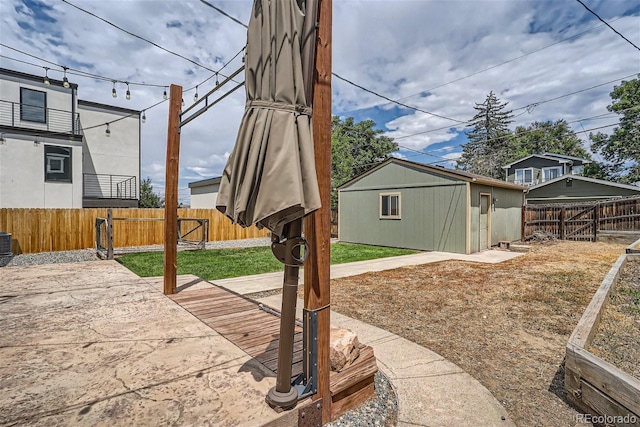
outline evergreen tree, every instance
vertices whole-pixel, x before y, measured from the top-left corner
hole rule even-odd
[[[147,179],[142,180],[140,188],[140,204],[139,202],[141,208],[160,208],[164,206],[164,200],[160,196],[153,192],[153,187],[151,183],[151,180],[148,176]]]
[[[463,154],[457,162],[458,168],[489,177],[501,179],[505,176],[502,168],[509,156],[511,132],[508,125],[513,122],[511,112],[505,110],[508,103],[502,103],[491,90],[483,103],[477,105],[473,108],[477,111],[470,124],[474,126],[472,131],[467,133],[468,141],[463,147]]]

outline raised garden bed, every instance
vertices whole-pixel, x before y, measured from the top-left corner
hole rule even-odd
[[[629,277],[637,270],[640,256],[631,254],[620,256],[603,281],[576,327],[566,346],[565,384],[568,399],[583,411],[601,417],[603,424],[640,426],[640,379],[610,362],[618,362],[612,356],[617,352],[626,354],[625,350],[620,348],[608,351],[606,356],[601,352],[609,361],[597,356],[600,347],[592,351],[592,344],[602,343],[601,338],[596,336],[610,298],[617,296],[616,289],[620,282],[620,290],[626,289],[626,283],[622,285],[619,279],[628,277],[623,272],[628,268],[632,272]],[[639,281],[637,274],[630,282]],[[634,342],[637,347],[637,334]],[[620,335],[618,340],[625,340]],[[624,367],[632,366],[622,363]]]

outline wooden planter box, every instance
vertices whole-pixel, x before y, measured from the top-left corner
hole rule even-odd
[[[565,387],[568,399],[584,412],[599,417],[603,425],[640,426],[640,380],[630,375],[611,364],[599,358],[587,350],[596,332],[611,291],[616,285],[620,272],[630,257],[640,257],[640,255],[625,254],[620,256],[603,281],[573,332],[566,346],[565,373]]]

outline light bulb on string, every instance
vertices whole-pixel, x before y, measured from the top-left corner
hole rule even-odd
[[[48,73],[49,67],[43,67],[45,70],[45,75],[44,80],[43,82],[45,86],[49,86],[50,85],[50,81],[48,77]]]
[[[185,102],[183,98],[181,104],[184,108],[185,105]]]
[[[127,82],[125,82],[127,86],[126,95],[126,99],[129,100],[131,99],[131,95],[129,87],[129,83]]]
[[[217,86],[219,85],[218,74],[217,72],[216,74],[216,78],[215,85]]]
[[[106,137],[110,137],[111,136],[111,132],[109,123],[106,123],[106,128],[105,133]]]
[[[68,67],[63,66],[64,75],[63,80],[63,85],[65,88],[69,88],[70,86],[70,84],[66,75],[66,70],[67,72]]]
[[[198,99],[198,85],[196,85],[195,92],[193,100],[195,103]]]
[[[113,98],[117,98],[117,93],[115,85],[116,85],[116,81],[115,80],[111,81],[113,82],[112,95]]]
[[[163,93],[163,99],[166,100],[168,99],[167,91],[166,90],[166,86]]]
[[[144,110],[143,109],[141,119],[142,123],[145,123],[146,121],[146,115]]]

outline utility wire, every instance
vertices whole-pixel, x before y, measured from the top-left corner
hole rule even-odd
[[[332,71],[332,75],[341,80],[362,90],[393,103],[406,108],[428,114],[429,115],[441,118],[459,123],[466,123],[462,121],[433,113],[419,108],[408,105],[392,99],[386,96],[380,94],[353,82],[339,75]]]
[[[588,11],[596,17],[608,27],[623,39],[634,47],[638,50],[640,51],[640,47],[639,47],[628,39],[614,28],[586,5],[580,0],[575,0],[579,3]]]
[[[212,8],[218,12],[223,15],[242,26],[246,28],[248,28],[248,26],[229,14],[223,10],[219,8],[204,0],[200,0],[202,3]]]
[[[197,62],[185,56],[170,50],[161,46],[156,43],[136,34],[133,33],[99,16],[76,5],[72,3],[67,0],[60,0],[63,2],[89,15],[94,17],[119,30],[133,37],[137,38],[150,44],[168,53],[181,58],[195,65],[205,69],[214,73],[218,73],[218,71]],[[224,77],[228,77],[221,74]]]

